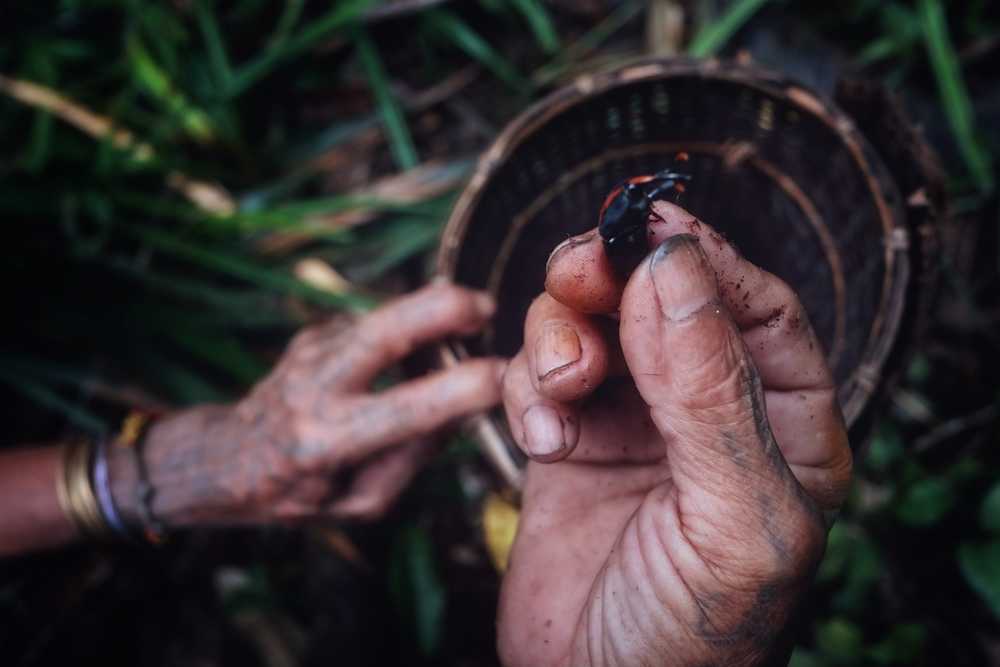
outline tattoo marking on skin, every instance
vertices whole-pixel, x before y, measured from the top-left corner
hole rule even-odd
[[[731,604],[731,596],[720,593],[694,597],[700,613],[700,617],[696,627],[697,636],[715,648],[738,648],[744,644],[755,653],[769,648],[780,632],[785,609],[784,601],[789,597],[789,591],[793,587],[782,581],[777,581],[760,586],[745,615],[732,629],[724,630],[718,627],[711,617],[715,610],[727,613],[740,606]]]

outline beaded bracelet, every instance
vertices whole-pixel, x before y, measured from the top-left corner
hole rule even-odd
[[[150,481],[143,450],[147,434],[155,418],[155,415],[133,411],[125,418],[120,432],[115,441],[115,445],[131,451],[135,461],[137,473],[136,504],[142,525],[143,534],[147,541],[156,545],[164,543],[167,539],[167,525],[155,515],[152,508],[156,492]]]

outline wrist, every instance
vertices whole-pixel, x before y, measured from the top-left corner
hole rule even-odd
[[[219,426],[228,420],[231,410],[228,406],[203,406],[163,416],[150,425],[146,432],[139,453],[128,447],[110,445],[107,454],[112,497],[126,525],[143,529],[147,527],[147,512],[169,528],[184,527],[206,522],[211,503],[203,492],[206,487],[205,478],[212,474],[205,466],[206,454],[219,434]],[[139,456],[146,467],[146,481],[153,491],[148,500],[143,500]]]

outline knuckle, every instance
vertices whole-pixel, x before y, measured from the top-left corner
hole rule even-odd
[[[291,339],[288,345],[288,352],[296,352],[309,345],[317,338],[319,326],[311,326],[300,329]]]
[[[357,497],[356,501],[352,503],[353,507],[351,513],[354,518],[361,521],[370,522],[377,521],[385,517],[391,506],[391,499],[383,494],[373,493],[365,493]]]

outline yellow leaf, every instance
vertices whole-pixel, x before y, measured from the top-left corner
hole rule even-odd
[[[517,530],[519,518],[519,509],[511,503],[496,494],[490,494],[486,499],[483,507],[482,518],[485,542],[491,560],[499,573],[504,573],[508,567],[509,556]]]

